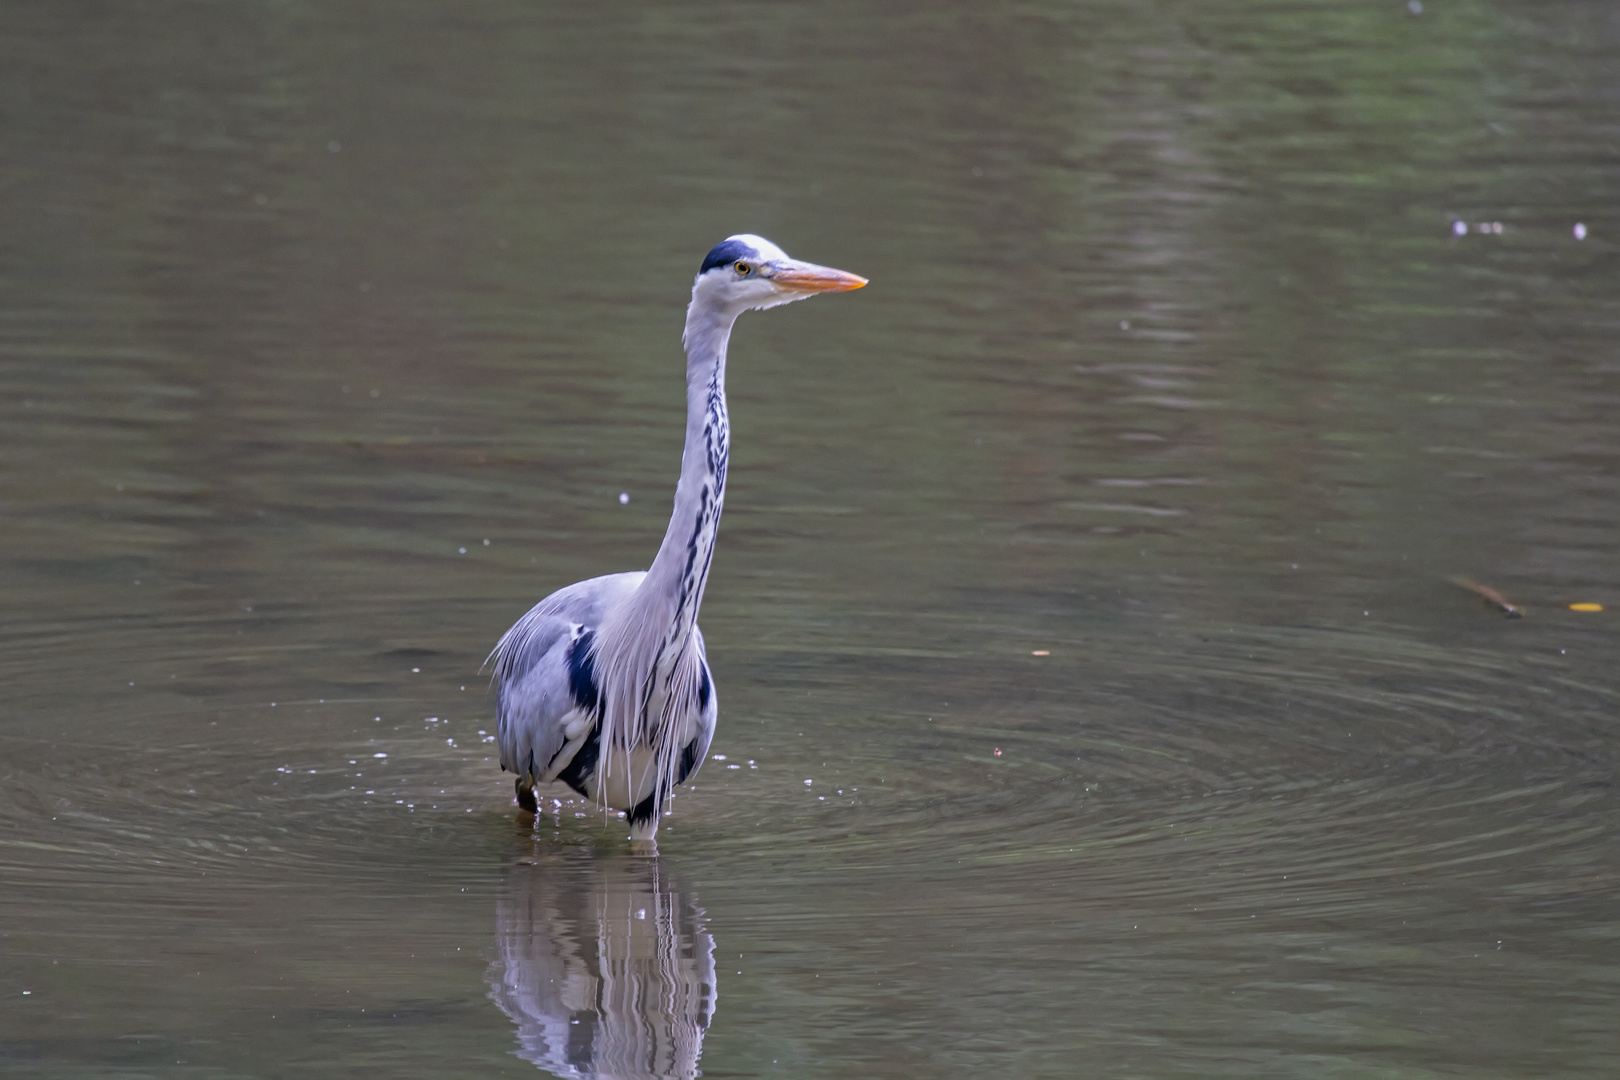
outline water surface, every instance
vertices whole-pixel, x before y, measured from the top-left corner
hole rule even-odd
[[[621,5],[609,11],[490,1],[464,5],[10,5],[0,18],[0,236],[0,1065],[9,1076],[64,1076],[1607,1076],[1620,1049],[1617,681],[1620,158],[1614,131],[1620,27],[1607,5],[1027,4],[1014,9]],[[664,826],[657,860],[632,858],[621,828],[557,789],[531,828],[494,760],[483,657],[511,620],[558,584],[647,564],[663,531],[682,438],[679,330],[690,277],[709,244],[744,229],[873,279],[866,291],[743,318],[731,348],[732,484],[703,622],[722,706],[714,755]],[[1485,581],[1526,610],[1510,621],[1446,579]]]

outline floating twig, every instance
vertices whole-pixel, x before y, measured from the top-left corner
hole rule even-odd
[[[1516,619],[1522,617],[1523,611],[1495,589],[1459,575],[1454,575],[1447,578],[1450,582],[1479,596],[1489,605],[1501,611],[1506,617]]]

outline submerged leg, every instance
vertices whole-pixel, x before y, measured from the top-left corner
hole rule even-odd
[[[520,808],[532,814],[537,813],[538,807],[532,780],[521,775],[515,782],[516,798]]]

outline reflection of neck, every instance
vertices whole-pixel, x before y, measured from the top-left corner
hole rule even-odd
[[[639,591],[650,602],[656,597],[669,605],[659,612],[646,611],[647,616],[670,620],[665,640],[679,652],[696,620],[712,558],[723,501],[729,446],[729,427],[724,382],[727,344],[737,313],[719,311],[695,299],[689,308],[684,339],[687,351],[687,422],[681,469],[671,520],[657,555]]]

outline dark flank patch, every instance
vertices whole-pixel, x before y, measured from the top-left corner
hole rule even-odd
[[[600,753],[599,736],[599,728],[593,728],[585,742],[557,777],[582,796],[589,798],[590,794],[586,788],[586,782],[596,770]]]
[[[715,246],[707,255],[700,269],[700,275],[716,267],[733,263],[740,259],[757,259],[757,252],[746,242],[735,240],[727,240]]]
[[[700,679],[698,690],[699,709],[700,713],[707,710],[709,703],[711,692],[710,674],[706,662],[700,662]]]
[[[585,629],[570,646],[567,655],[567,663],[570,693],[577,707],[593,715],[598,715],[600,706],[600,691],[594,675],[594,661],[591,647],[594,641],[594,630]]]
[[[634,807],[627,815],[630,824],[635,825],[642,824],[657,817],[660,805],[659,792],[655,790]]]
[[[698,764],[698,741],[695,740],[685,746],[681,752],[680,762],[676,774],[675,783],[679,784],[684,782],[695,770]]]

